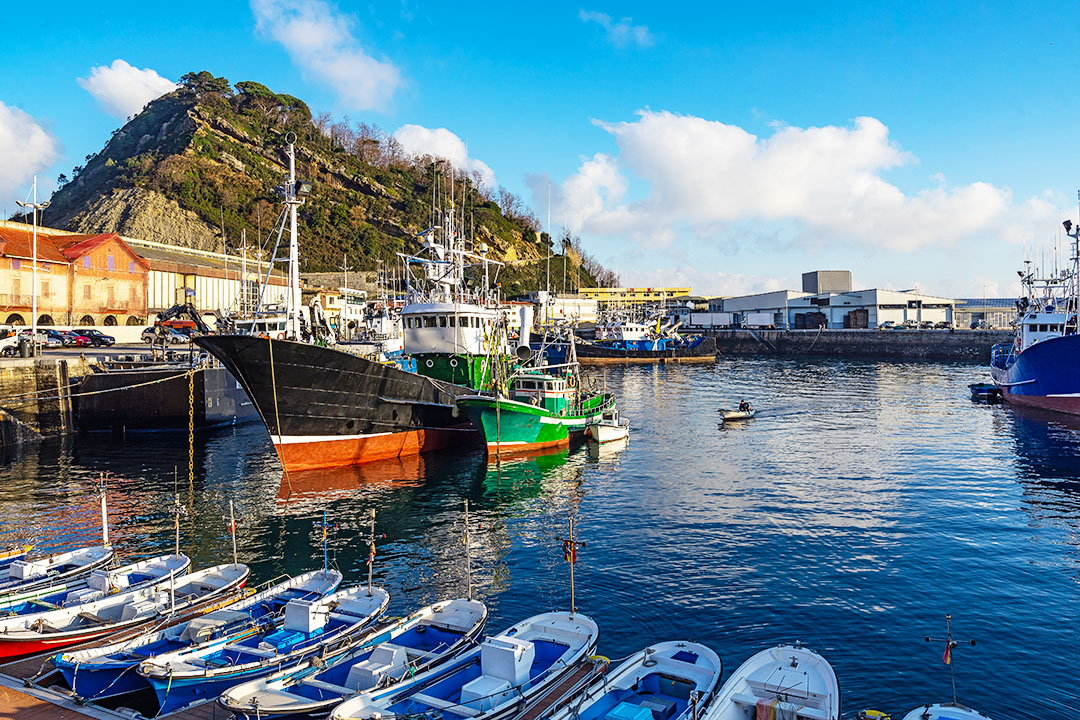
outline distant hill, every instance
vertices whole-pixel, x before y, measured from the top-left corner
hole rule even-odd
[[[134,237],[205,249],[237,251],[244,230],[250,247],[265,241],[281,210],[275,190],[288,172],[283,149],[287,132],[297,134],[297,175],[314,183],[313,193],[299,213],[302,270],[309,272],[337,270],[347,252],[352,269],[371,270],[395,259],[395,252],[418,249],[416,235],[430,225],[433,183],[445,189],[450,183],[446,169],[436,170],[431,158],[408,158],[397,141],[373,126],[331,122],[328,116],[314,117],[302,99],[273,92],[257,82],[230,83],[205,71],[184,76],[179,89],[154,101],[113,134],[102,150],[61,180],[45,219],[48,224],[82,232],[115,232]],[[578,240],[566,237],[558,244],[537,232],[540,225],[519,199],[504,190],[483,187],[478,178],[457,173],[455,195],[475,240],[489,245],[493,257],[509,263],[501,277],[505,295],[544,286],[548,252],[563,252],[551,258],[551,279],[571,276],[570,287],[616,283],[616,277],[582,251]]]

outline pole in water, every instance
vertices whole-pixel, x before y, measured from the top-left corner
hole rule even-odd
[[[946,614],[947,634],[945,638],[939,638],[928,636],[925,637],[926,642],[939,642],[943,641],[946,643],[945,650],[942,660],[945,664],[949,665],[951,678],[952,690],[952,701],[954,705],[958,704],[956,688],[955,671],[952,660],[953,650],[962,643],[972,646],[976,646],[976,641],[973,639],[962,640],[958,641],[953,637],[951,629],[951,614]]]
[[[331,526],[327,520],[327,512],[324,507],[323,514],[323,518],[322,522],[316,522],[314,526],[322,528],[322,540],[324,555],[324,574],[328,569],[328,530]]]
[[[234,512],[234,504],[232,500],[230,500],[230,504],[229,525],[232,538],[232,544],[234,560],[234,569],[237,567],[238,561],[236,539],[236,524]]]
[[[379,537],[385,537],[385,535],[375,536],[375,508],[370,509],[370,532],[368,541],[369,545],[368,570],[368,596],[371,596],[373,584],[373,566],[375,555],[375,540]]]
[[[467,594],[467,599],[471,601],[473,599],[471,569],[471,545],[469,519],[469,501],[465,498],[464,503],[465,516],[464,525],[464,537],[463,541],[465,546],[466,564]]]
[[[556,537],[556,540],[561,543],[564,555],[564,559],[569,563],[570,577],[571,611],[571,615],[576,613],[575,577],[574,571],[577,560],[577,551],[578,547],[585,547],[587,543],[576,540],[574,534],[574,519],[572,515],[569,519],[569,534],[567,538],[562,538]]]
[[[103,546],[110,547],[107,506],[107,494],[104,474],[100,479],[101,494],[100,500],[101,510]]]

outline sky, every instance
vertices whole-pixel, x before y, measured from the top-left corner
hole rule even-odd
[[[93,4],[58,1],[49,5],[48,18],[13,15],[0,54],[0,212],[11,214],[37,174],[42,198],[148,101],[169,90],[184,72],[205,70],[233,81],[252,80],[305,100],[315,111],[375,124],[397,137],[409,152],[441,154],[521,196],[556,237],[567,227],[628,285],[692,286],[697,295],[727,295],[800,288],[800,273],[818,269],[849,269],[857,288],[913,289],[949,297],[1015,296],[1016,271],[1027,257],[1051,267],[1068,256],[1061,220],[1076,221],[1080,135],[1073,128],[1077,113],[1080,6],[1067,2],[685,3],[424,3],[408,0],[367,3],[323,0],[262,0],[173,4],[113,1],[106,13]]]

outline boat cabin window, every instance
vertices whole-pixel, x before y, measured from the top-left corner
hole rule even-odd
[[[424,327],[427,328],[435,327],[436,325],[434,316],[424,316]]]
[[[448,317],[449,327],[456,327],[456,317],[454,316],[450,316]]]
[[[535,389],[535,383],[532,381],[520,381],[518,384],[520,389],[525,390],[531,390]]]
[[[438,320],[440,328],[441,327],[446,327],[447,325],[447,317],[445,316],[438,316]]]

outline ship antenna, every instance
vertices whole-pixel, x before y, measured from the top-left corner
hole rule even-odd
[[[959,640],[954,639],[951,629],[951,615],[946,613],[947,633],[946,638],[940,638],[928,636],[925,637],[926,642],[946,642],[945,649],[942,661],[949,666],[952,685],[952,701],[954,706],[958,704],[957,697],[955,675],[955,670],[952,661],[952,651],[962,643],[972,646],[976,645],[975,639]]]

